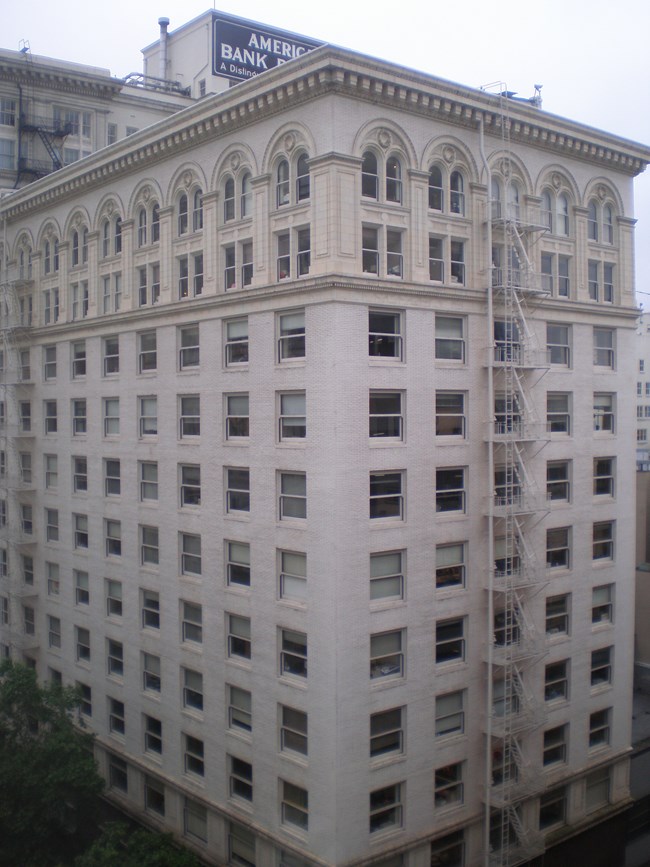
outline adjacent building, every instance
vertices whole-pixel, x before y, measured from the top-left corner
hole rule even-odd
[[[648,148],[543,112],[537,103],[480,91],[324,45],[197,102],[101,150],[15,191],[0,201],[3,312],[0,484],[0,601],[2,653],[32,664],[42,678],[79,686],[83,696],[80,719],[96,733],[96,754],[114,801],[156,827],[175,832],[212,865],[516,865],[545,854],[547,866],[576,850],[593,865],[617,863],[622,844],[622,814],[628,805],[634,621],[633,376],[635,372],[632,184],[650,158]]]

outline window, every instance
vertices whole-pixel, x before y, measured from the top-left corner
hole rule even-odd
[[[92,698],[91,687],[78,681],[74,685],[81,695],[81,702],[79,706],[80,713],[91,718],[92,714]]]
[[[235,183],[233,177],[229,177],[225,180],[224,187],[224,223],[234,219],[235,219]]]
[[[189,396],[181,396],[179,400],[179,415],[180,429],[179,434],[181,438],[195,437],[200,435],[200,395],[193,395]]]
[[[149,653],[143,652],[142,657],[143,683],[143,689],[146,691],[157,692],[161,692],[161,668],[160,657],[153,655]]]
[[[106,275],[101,278],[102,288],[103,313],[117,312],[120,308],[121,304],[121,274],[117,273],[112,275]],[[110,363],[115,363],[115,359]]]
[[[566,787],[563,786],[545,793],[540,797],[539,814],[539,826],[540,830],[544,830],[550,827],[565,824],[566,820],[566,816],[567,796]]]
[[[377,679],[389,677],[404,677],[404,653],[405,637],[402,629],[389,632],[381,633],[370,636],[370,679]]]
[[[562,392],[556,393],[549,392],[547,395],[547,429],[549,433],[571,434],[570,413],[570,394]]]
[[[404,740],[404,729],[403,718],[406,709],[400,707],[372,714],[370,718],[370,758],[376,758],[391,754],[399,754],[403,752]]]
[[[192,216],[192,228],[194,232],[200,231],[203,227],[203,212],[202,208],[203,202],[203,194],[201,188],[194,190],[192,198],[193,207]]]
[[[119,403],[119,398],[103,398],[104,427],[104,436],[115,436],[119,434],[120,428]]]
[[[304,789],[286,781],[282,781],[281,820],[283,824],[288,824],[296,827],[303,831],[308,831],[308,792]]]
[[[594,410],[593,408],[594,431],[605,432],[612,434],[615,432],[615,395],[610,393],[594,393],[593,400]]]
[[[399,277],[404,277],[404,268],[402,247],[403,237],[402,232],[396,230],[386,229],[386,272],[388,276]]]
[[[33,512],[31,504],[21,504],[21,526],[23,534],[31,535],[33,532]]]
[[[21,401],[19,404],[20,428],[22,432],[27,433],[31,432],[31,401]]]
[[[104,459],[104,487],[106,496],[119,496],[121,491],[121,467],[120,460],[114,459]]]
[[[610,521],[598,522],[593,524],[593,560],[614,560],[614,522]]]
[[[138,301],[140,306],[145,306],[148,304],[154,305],[158,303],[160,298],[160,263],[151,263],[146,266],[142,266],[137,269],[137,279]]]
[[[279,207],[290,203],[290,181],[289,177],[290,173],[289,164],[286,159],[282,159],[279,163],[276,170],[276,206]]]
[[[279,393],[279,441],[286,441],[299,440],[306,438],[306,396],[304,392]]]
[[[307,635],[304,633],[282,628],[280,636],[280,673],[306,678],[307,676]]]
[[[568,683],[568,661],[564,660],[546,665],[545,670],[545,678],[544,697],[545,701],[563,700],[567,700],[569,696]]]
[[[160,629],[160,607],[159,592],[143,589],[141,592],[141,598],[142,628]]]
[[[158,434],[157,425],[158,418],[157,415],[157,396],[138,397],[139,429],[139,437],[145,437],[154,436]]]
[[[445,766],[435,770],[434,777],[434,805],[436,809],[464,803],[463,802],[463,763],[459,762]]]
[[[203,711],[203,677],[201,673],[187,668],[182,668],[183,688],[183,706],[194,710]]]
[[[108,697],[109,714],[109,731],[114,734],[124,736],[126,727],[125,720],[125,708],[124,703],[116,699]]]
[[[122,643],[108,638],[107,643],[107,660],[108,674],[115,676],[122,677],[124,672],[123,649]]]
[[[439,360],[465,362],[465,344],[463,319],[459,317],[436,316],[435,325],[435,358]]]
[[[228,633],[227,637],[228,649],[228,656],[241,658],[249,660],[251,657],[251,639],[250,618],[240,616],[232,614],[227,614],[228,626]]]
[[[370,812],[369,817],[369,833],[374,833],[401,827],[402,823],[402,799],[401,784],[393,784],[370,792],[369,799]]]
[[[558,595],[560,596],[549,597],[546,601],[546,634],[550,636],[561,634],[569,635],[569,615],[570,595]]]
[[[612,665],[613,647],[606,647],[592,651],[591,658],[591,687],[600,686],[612,683]]]
[[[59,519],[58,510],[54,509],[49,509],[45,508],[45,515],[46,541],[50,542],[59,540]]]
[[[228,691],[228,724],[230,728],[241,730],[247,732],[252,731],[252,704],[251,693],[248,691],[231,685],[227,687]]]
[[[255,867],[255,834],[247,828],[231,822],[229,826],[228,842],[229,862],[238,867]]]
[[[248,322],[247,318],[241,318],[226,322],[225,329],[225,363],[227,367],[232,366],[246,364],[248,363],[248,352],[249,348],[248,339]]]
[[[10,621],[9,610],[9,599],[3,595],[0,599],[0,624],[5,625],[9,625]]]
[[[122,551],[121,546],[121,522],[109,519],[105,519],[104,523],[106,556],[121,556]]]
[[[251,176],[251,172],[245,172],[241,179],[240,211],[241,219],[250,216],[252,212],[252,197]]]
[[[454,734],[462,734],[464,731],[465,709],[464,711],[465,695],[463,691],[457,691],[441,695],[436,697],[435,734],[436,737],[443,737]]]
[[[226,511],[229,513],[246,512],[250,512],[250,475],[248,469],[238,468],[228,468],[226,471]]]
[[[464,468],[446,468],[436,470],[436,512],[465,512],[465,473]]]
[[[444,239],[433,236],[429,236],[429,279],[435,282],[444,282]]]
[[[591,772],[585,778],[585,808],[587,813],[592,812],[610,803],[610,768],[608,767]]]
[[[279,587],[280,598],[301,602],[305,600],[307,595],[307,561],[306,554],[286,551],[279,551],[280,564]]]
[[[278,318],[278,358],[279,362],[305,358],[305,351],[306,332],[305,325],[305,314],[303,310],[291,313],[280,314]]]
[[[86,375],[86,340],[77,340],[72,345],[71,351],[72,353],[72,379],[79,379]]]
[[[305,712],[281,704],[280,709],[280,742],[282,751],[290,751],[302,754],[307,756],[308,750],[308,718]]]
[[[614,369],[615,363],[614,329],[594,328],[593,336],[594,365]]]
[[[402,404],[403,396],[401,392],[391,392],[371,390],[369,394],[369,437],[374,438],[385,438],[395,440],[401,440],[403,435],[403,413]]]
[[[180,236],[188,232],[188,199],[187,194],[183,193],[179,197],[177,204],[177,234]]]
[[[230,755],[229,760],[230,769],[229,786],[230,796],[242,798],[248,801],[252,801],[253,797],[253,771],[252,764]]]
[[[547,568],[562,568],[566,569],[570,568],[570,527],[561,527],[547,530],[546,555],[546,560]]]
[[[55,288],[46,290],[43,293],[43,310],[44,324],[56,323],[59,318],[59,290]]]
[[[157,370],[157,336],[155,331],[149,331],[138,334],[138,373],[144,373]]]
[[[88,519],[87,515],[77,514],[73,514],[74,540],[74,549],[88,549],[89,545],[88,523]]]
[[[76,658],[78,661],[89,662],[91,658],[90,639],[90,635],[89,630],[75,625]]]
[[[370,473],[369,506],[369,519],[404,519],[404,473],[400,471],[390,472]]]
[[[589,747],[592,748],[610,745],[610,731],[611,707],[591,713],[589,719]]]
[[[48,644],[50,648],[61,648],[61,619],[48,614]]]
[[[599,301],[599,277],[600,263],[595,261],[588,261],[588,286],[589,298],[592,300]]]
[[[87,430],[86,403],[86,399],[74,399],[72,402],[72,432],[73,436],[77,436],[86,434]]]
[[[110,789],[116,789],[124,793],[128,793],[128,766],[126,761],[109,753],[108,758],[108,780]]]
[[[43,356],[44,370],[43,377],[45,381],[56,379],[57,373],[57,350],[56,345],[50,345],[43,348]]]
[[[86,280],[77,283],[72,283],[71,290],[72,320],[76,320],[88,317],[89,303],[89,290],[88,281]]]
[[[188,734],[183,734],[184,750],[183,756],[184,760],[184,772],[204,777],[204,745],[203,741]]]
[[[369,310],[369,353],[370,357],[390,358],[402,361],[403,357],[403,352],[401,326],[401,314],[399,313],[377,310]]]
[[[608,585],[603,585],[593,588],[592,593],[592,623],[595,624],[613,622],[613,607],[614,585],[610,584]]]
[[[88,605],[90,600],[89,585],[89,577],[87,572],[78,570],[73,570],[73,575],[75,591],[75,605]]]
[[[431,843],[431,859],[430,863],[431,867],[464,867],[465,859],[464,832],[462,830],[446,835]]]
[[[119,336],[108,337],[103,339],[103,374],[106,376],[119,373]]]
[[[163,751],[162,732],[162,724],[160,720],[144,714],[144,748],[145,752],[154,753],[161,756]]]
[[[25,635],[35,635],[35,613],[34,608],[27,606],[23,606],[23,630]]]
[[[19,377],[21,382],[27,382],[31,380],[30,349],[25,349],[19,351]]]
[[[233,395],[225,395],[226,410],[225,417],[226,428],[225,432],[227,440],[246,438],[249,436],[249,398],[248,394],[237,394]]]
[[[122,601],[122,582],[112,579],[106,579],[106,602],[107,616],[112,617],[122,617],[123,610]]]
[[[546,474],[547,480],[547,501],[569,502],[570,498],[570,462],[565,460],[563,461],[548,461]]]
[[[143,501],[158,501],[158,467],[157,462],[145,462],[143,461],[138,463],[139,472],[140,499]]]
[[[205,843],[208,841],[208,815],[206,807],[188,798],[184,798],[184,833],[186,836],[193,837]]]
[[[165,816],[165,789],[163,783],[149,776],[145,776],[144,783],[144,801],[145,809],[158,815]]]
[[[279,477],[279,516],[281,520],[305,519],[307,515],[307,504],[306,475],[302,473],[280,472]]]
[[[202,568],[201,555],[201,536],[187,533],[180,533],[181,563],[181,574],[188,575],[201,575]]]
[[[465,623],[464,618],[457,618],[448,620],[440,621],[436,622],[436,638],[435,659],[436,663],[443,663],[464,661],[466,649],[465,644],[464,627]]]
[[[370,554],[370,601],[377,601],[403,599],[404,593],[403,551],[389,552]]]
[[[436,565],[435,580],[437,589],[443,589],[456,588],[465,586],[465,547],[464,543],[453,544],[436,546]]]
[[[202,643],[202,605],[181,601],[181,637],[183,642]]]
[[[451,258],[451,282],[460,285],[465,285],[465,242],[457,240],[451,240],[450,244]]]
[[[199,366],[200,353],[199,344],[199,325],[191,325],[179,329],[179,342],[180,346],[179,353],[179,369],[186,370]]]
[[[46,435],[57,433],[58,428],[57,413],[57,400],[46,400],[44,403],[44,431]],[[4,422],[4,415],[3,417],[3,424]]]
[[[548,766],[566,762],[567,758],[567,739],[568,725],[564,724],[545,731],[543,737],[543,766]]]

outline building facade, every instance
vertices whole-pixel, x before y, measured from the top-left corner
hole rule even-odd
[[[114,800],[152,825],[181,835],[208,863],[255,865],[515,865],[618,815],[627,806],[633,652],[634,478],[631,376],[635,368],[632,182],[650,157],[641,146],[541,112],[539,108],[324,46],[290,63],[198,103],[6,197],[0,204],[4,335],[0,523],[2,651],[35,666],[40,677],[80,686],[81,720],[95,732],[97,757]]]

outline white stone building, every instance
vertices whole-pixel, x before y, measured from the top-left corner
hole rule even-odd
[[[256,865],[513,865],[578,840],[591,865],[604,865],[620,838],[620,813],[627,806],[633,652],[634,474],[631,378],[635,370],[632,181],[650,159],[649,149],[545,113],[538,108],[333,48],[324,47],[198,103],[9,195],[0,203],[4,350],[0,589],[2,651],[35,666],[40,676],[81,686],[82,720],[97,734],[96,751],[113,799],[151,824],[177,833],[209,863]],[[603,832],[592,853],[579,833],[598,824]]]

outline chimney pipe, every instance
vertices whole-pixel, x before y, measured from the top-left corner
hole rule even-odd
[[[168,18],[162,17],[157,20],[160,27],[160,48],[159,71],[159,77],[165,81],[168,77],[167,73],[168,51],[168,34],[167,29],[170,22]]]

